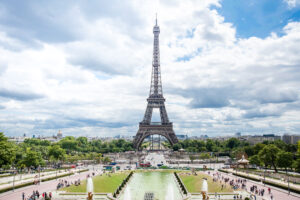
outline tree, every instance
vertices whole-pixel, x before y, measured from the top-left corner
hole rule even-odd
[[[287,173],[287,168],[290,167],[292,167],[293,161],[293,154],[290,152],[280,151],[278,154],[278,161],[277,159],[278,167],[286,168],[285,169]]]
[[[15,145],[7,140],[7,136],[6,138],[3,133],[0,132],[0,168],[9,168],[13,162],[15,158],[16,154],[15,147]]]
[[[214,141],[210,139],[207,139],[206,144],[206,149],[209,151],[214,151],[216,148]]]
[[[57,161],[61,161],[65,160],[66,156],[66,153],[64,149],[63,149],[58,145],[54,145],[50,147],[49,148],[48,156],[51,158],[52,158]]]
[[[25,156],[22,161],[22,165],[23,164],[29,169],[31,167],[37,168],[37,167],[41,165],[42,167],[45,163],[44,160],[42,158],[41,154],[37,152],[30,150],[32,149],[27,149]]]
[[[102,158],[103,157],[101,153],[97,153],[95,157],[95,159],[96,163],[100,163]]]
[[[208,153],[201,153],[199,157],[199,159],[209,159],[210,158],[210,154]]]
[[[181,145],[177,143],[173,145],[173,149],[174,151],[178,151],[181,147]]]
[[[251,164],[255,164],[257,166],[261,166],[262,165],[262,161],[260,159],[258,155],[254,155],[250,157],[249,160]]]
[[[193,162],[196,158],[194,155],[189,155],[189,157],[191,161],[192,164]]]
[[[226,146],[231,149],[232,149],[239,146],[240,142],[237,138],[231,138],[227,141],[227,145]]]
[[[268,144],[270,145],[266,145],[258,154],[260,159],[265,165],[266,166],[273,166],[276,173],[277,171],[277,166],[278,154],[280,150],[278,147],[273,144]]]
[[[266,145],[261,143],[257,143],[257,144],[253,146],[253,155],[258,154]]]
[[[60,140],[58,144],[69,153],[73,151],[76,151],[77,149],[78,143],[75,139],[75,138],[71,136],[68,136],[66,137],[61,140]]]
[[[102,163],[103,162],[105,164],[109,163],[110,161],[111,163],[111,159],[108,157],[103,157]]]

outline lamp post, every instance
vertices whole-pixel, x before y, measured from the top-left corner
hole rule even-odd
[[[13,191],[15,191],[15,180],[16,172],[14,171],[13,184]]]
[[[290,190],[289,179],[289,175],[287,173],[288,177],[288,196],[290,194]]]
[[[265,178],[266,168],[264,171],[264,187],[265,185]]]
[[[40,171],[40,164],[38,170],[39,168],[39,186],[41,184],[41,180]]]
[[[55,166],[56,170],[56,181],[57,179],[57,175],[58,165]]]

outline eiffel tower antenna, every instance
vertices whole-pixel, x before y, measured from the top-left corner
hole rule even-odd
[[[151,135],[161,135],[168,139],[171,145],[172,145],[178,142],[178,140],[173,130],[172,122],[169,121],[167,113],[164,102],[165,102],[165,98],[163,96],[162,84],[161,80],[160,59],[159,39],[160,29],[157,23],[157,13],[156,16],[155,25],[153,28],[154,39],[153,52],[152,69],[151,82],[149,96],[147,99],[147,107],[142,121],[139,125],[139,129],[136,135],[133,143],[135,148],[139,150],[142,143],[145,138]],[[154,108],[159,110],[161,122],[159,123],[155,123],[151,122],[152,114]]]
[[[157,25],[157,12],[156,14],[156,27]]]

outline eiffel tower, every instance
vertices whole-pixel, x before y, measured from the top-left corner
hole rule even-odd
[[[145,138],[151,135],[160,135],[165,137],[170,143],[172,145],[178,142],[178,140],[173,130],[173,124],[169,121],[167,113],[164,102],[165,102],[165,98],[163,96],[160,67],[160,62],[159,39],[160,28],[157,24],[157,17],[156,19],[156,23],[153,28],[154,40],[153,54],[152,69],[152,73],[150,90],[149,97],[147,100],[148,104],[142,122],[139,123],[139,129],[137,133],[133,142],[134,147],[139,150],[142,143]],[[158,108],[159,110],[161,122],[159,123],[155,122],[151,122],[152,114],[154,108]]]

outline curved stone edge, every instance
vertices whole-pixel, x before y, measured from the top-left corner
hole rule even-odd
[[[117,198],[113,197],[113,196],[110,192],[108,195],[107,193],[107,198],[110,200],[117,200]]]
[[[123,181],[112,195],[113,198],[118,199],[118,197],[122,192],[133,175],[134,173],[134,171],[131,171],[129,174]]]
[[[177,173],[178,172],[174,172],[173,174],[175,177],[175,179],[178,185],[183,196],[182,200],[186,200],[191,198],[191,195],[188,191],[180,178]]]

